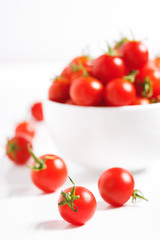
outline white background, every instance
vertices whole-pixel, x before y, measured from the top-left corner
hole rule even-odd
[[[49,79],[61,71],[64,65],[73,57],[89,46],[92,54],[96,56],[105,47],[104,40],[110,41],[118,38],[120,33],[130,35],[131,30],[138,39],[149,39],[145,41],[153,55],[160,52],[160,35],[159,31],[160,15],[160,0],[146,1],[135,0],[131,1],[83,0],[79,1],[67,0],[0,0],[0,125],[0,239],[6,240],[15,239],[39,240],[44,239],[50,240],[55,239],[69,239],[104,238],[112,240],[123,239],[149,239],[160,240],[158,219],[160,210],[159,203],[160,196],[159,185],[159,175],[160,163],[153,160],[152,166],[145,171],[135,175],[136,187],[141,189],[149,200],[148,204],[144,202],[134,205],[129,201],[124,207],[116,209],[110,207],[102,201],[97,188],[98,175],[75,165],[66,160],[70,174],[77,184],[89,188],[96,196],[98,203],[98,207],[95,215],[92,220],[82,227],[74,227],[62,220],[57,210],[57,201],[60,190],[55,193],[46,195],[34,187],[30,179],[28,169],[15,167],[4,155],[4,146],[7,138],[13,135],[14,125],[26,117],[30,104],[37,100],[44,100],[47,95],[47,90],[50,83]],[[60,154],[55,147],[44,123],[37,126],[37,135],[33,145],[37,156],[49,152]],[[67,181],[63,188],[69,185]]]
[[[0,0],[0,61],[50,61],[67,60],[80,53],[89,46],[91,53],[96,54],[101,51],[101,48],[105,49],[104,40],[110,41],[119,38],[120,33],[130,35],[131,30],[134,34],[137,39],[148,39],[145,44],[149,45],[152,53],[160,53],[160,48],[159,44],[160,40],[159,26],[160,18],[160,5],[159,0],[136,0],[132,1],[128,0],[46,0]]]

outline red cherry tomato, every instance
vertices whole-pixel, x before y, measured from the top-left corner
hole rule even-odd
[[[105,201],[114,206],[120,206],[127,202],[132,195],[134,191],[134,179],[130,172],[127,171],[127,170],[120,168],[112,168],[108,170],[107,170],[101,175],[99,179],[98,184],[99,191],[101,196],[104,200]]]
[[[136,200],[136,198],[140,198],[147,201],[147,199],[143,197],[143,196],[139,190],[134,190],[134,179],[131,173],[128,171],[122,168],[113,168],[106,170],[100,177],[98,182],[98,186],[101,197],[108,203],[114,206],[121,206],[127,202],[132,195],[132,200]]]
[[[35,120],[36,119],[38,121],[43,121],[44,117],[43,116],[43,107],[41,102],[38,102],[34,104],[31,108],[31,113]]]
[[[121,106],[130,105],[134,103],[136,97],[136,93],[135,88],[133,85],[133,84],[126,80],[121,78],[117,78],[110,81],[110,82],[106,84],[104,91],[104,97],[107,104],[111,106]]]
[[[30,157],[31,155],[28,149],[28,145],[29,143],[32,148],[32,145],[29,139],[29,138],[26,137],[26,134],[25,136],[21,134],[22,135],[18,134],[12,138],[8,140],[6,147],[6,153],[10,160],[12,160],[15,164],[22,165],[26,163]]]
[[[82,76],[87,73],[87,74],[92,75],[92,68],[93,62],[89,57],[83,56],[79,56],[81,57],[77,57],[71,61],[71,63],[62,71],[61,76],[69,79],[71,83],[77,78]]]
[[[74,80],[75,79],[79,77],[83,76],[84,72],[80,67],[75,67],[78,65],[73,66],[75,65],[70,65],[66,67],[61,74],[61,76],[66,78],[70,80],[70,82],[71,84]]]
[[[59,77],[57,78],[56,78],[50,87],[49,90],[48,94],[49,100],[62,103],[66,102],[69,98],[69,92],[70,84],[68,79],[67,78]]]
[[[86,106],[95,106],[99,104],[100,103],[103,96],[103,86],[101,82],[94,78],[90,77],[78,77],[72,84],[70,90],[70,94],[71,98],[77,105]]]
[[[150,100],[148,98],[142,97],[136,97],[135,102],[134,101],[133,105],[143,105],[150,104]]]
[[[88,74],[92,76],[93,74],[92,75],[93,60],[88,56],[82,56],[78,57],[75,57],[77,58],[73,59],[71,63],[78,65],[81,64],[84,66]]]
[[[16,126],[15,133],[15,134],[19,134],[20,133],[25,134],[31,137],[32,139],[35,135],[35,127],[33,123],[31,122],[25,121],[20,123]]]
[[[146,47],[142,42],[134,41],[126,41],[119,49],[120,54],[122,55],[126,65],[132,70],[134,69],[135,70],[139,69],[145,65],[147,63],[148,59],[148,51]]]
[[[42,156],[38,158],[34,155],[30,148],[29,147],[30,153],[31,153],[33,157],[35,162],[33,165],[34,166],[30,166],[31,170],[31,177],[33,182],[37,187],[45,192],[50,193],[55,191],[60,187],[63,185],[66,180],[67,176],[67,169],[66,165],[63,160],[59,157],[55,155],[47,154]]]
[[[58,209],[63,219],[72,224],[77,225],[82,225],[92,218],[95,212],[97,205],[96,200],[93,194],[87,189],[83,187],[73,185],[75,186],[66,189],[65,191],[61,192],[61,194],[58,201]]]
[[[152,66],[145,65],[140,71],[138,75],[136,77],[136,84],[135,82],[137,92],[140,96],[149,97],[149,98],[152,97],[156,99],[157,99],[158,96],[160,96],[160,71],[159,69]]]
[[[101,80],[103,84],[105,84],[110,80],[114,78],[118,78],[121,77],[126,74],[126,72],[125,65],[123,61],[120,57],[116,56],[113,56],[105,54],[94,60],[93,65],[93,74],[97,79]]]

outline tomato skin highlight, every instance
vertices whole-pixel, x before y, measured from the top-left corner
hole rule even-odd
[[[62,159],[55,155],[49,154],[47,154],[40,157],[38,158],[41,159],[41,160],[45,158],[47,159],[45,161],[46,169],[42,169],[38,171],[32,170],[31,171],[31,177],[33,182],[38,188],[47,193],[55,192],[58,188],[62,186],[66,180],[67,176],[67,169],[66,165]],[[46,158],[48,157],[52,157],[54,159]]]
[[[110,80],[114,78],[118,78],[123,76],[126,75],[126,70],[125,65],[123,59],[117,56],[113,56],[105,54],[103,55],[94,60],[93,65],[93,73],[94,77],[98,79],[104,84],[105,84]]]
[[[136,97],[135,102],[134,101],[133,105],[143,105],[150,104],[150,100],[148,98],[142,97]]]
[[[136,92],[135,87],[131,83],[124,79],[120,78],[117,78],[110,81],[110,82],[106,84],[104,91],[104,97],[107,104],[111,106],[121,106],[130,105],[134,103],[136,96]]]
[[[70,94],[72,101],[78,105],[85,106],[94,106],[98,105],[101,101],[103,96],[103,86],[101,82],[96,79],[92,77],[79,77],[81,78],[77,78],[72,84],[70,90]]]
[[[32,122],[24,121],[20,123],[16,126],[15,133],[15,134],[19,134],[21,133],[27,135],[32,138],[35,136],[35,127],[33,123]]]
[[[43,113],[43,109],[42,102],[38,102],[34,104],[31,108],[31,113],[35,120],[39,121],[43,121],[44,119]]]
[[[6,153],[9,159],[14,162],[14,163],[18,165],[22,165],[26,164],[26,163],[29,159],[31,155],[29,151],[28,150],[28,143],[32,149],[32,145],[30,139],[25,135],[21,134],[17,134],[17,135],[10,139],[8,141],[6,145]]]
[[[66,78],[61,77],[54,80],[54,81],[50,87],[49,89],[48,96],[49,100],[57,102],[63,103],[69,99],[69,92],[70,84],[68,79]]]
[[[74,204],[77,206],[78,210],[77,212],[72,211],[68,205],[60,206],[58,206],[58,209],[60,214],[64,220],[72,224],[77,225],[82,225],[84,224],[92,218],[96,210],[97,204],[96,200],[94,196],[89,190],[85,188],[80,186],[76,186],[75,189],[75,194],[80,196],[80,198],[74,201]],[[65,189],[65,192],[70,192],[72,188],[72,187]],[[60,195],[58,202],[58,203],[62,201],[62,196]]]
[[[142,67],[147,63],[149,55],[148,51],[146,47],[143,43],[136,41],[126,41],[119,50],[119,52],[122,56],[126,65],[132,70],[136,70],[141,68]]]
[[[134,190],[134,179],[131,173],[128,171],[122,168],[113,168],[106,170],[100,177],[98,183],[98,187],[101,197],[108,203],[114,206],[121,206],[127,202],[132,195]]]

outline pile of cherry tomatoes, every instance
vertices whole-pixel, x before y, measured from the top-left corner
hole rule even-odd
[[[36,103],[31,108],[32,117],[36,120],[33,125],[33,121],[25,121],[18,124],[15,129],[15,136],[9,139],[8,140],[6,146],[6,153],[9,159],[17,165],[26,165],[30,170],[31,178],[34,185],[44,192],[49,193],[55,192],[58,189],[63,185],[67,178],[68,174],[67,166],[63,159],[58,156],[51,154],[45,154],[39,157],[35,156],[32,147],[32,140],[35,135],[35,129],[36,121],[43,121],[43,114],[42,103]],[[58,210],[63,219],[72,224],[77,225],[82,225],[92,218],[96,210],[97,204],[96,198],[90,190],[82,186],[76,186],[72,179],[68,177],[73,186],[61,191],[58,201]],[[146,200],[140,191],[134,188],[134,179],[131,173],[122,168],[111,168],[102,173],[99,178],[98,185],[99,192],[103,200],[115,207],[124,205],[131,197],[134,202],[138,198]],[[28,161],[32,156],[32,163],[30,166]]]
[[[147,48],[141,41],[129,40],[127,38],[123,38],[112,47],[108,47],[108,52],[94,59],[88,56],[83,56],[77,57],[71,61],[69,65],[64,68],[60,76],[56,77],[49,89],[48,96],[49,100],[61,103],[84,106],[115,106],[138,105],[160,102],[160,58],[156,58],[152,60],[149,59],[149,53]]]

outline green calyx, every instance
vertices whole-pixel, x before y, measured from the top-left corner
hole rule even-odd
[[[57,204],[60,206],[68,205],[72,211],[73,210],[75,212],[79,211],[78,210],[78,208],[74,203],[74,201],[80,198],[80,196],[79,195],[75,195],[75,184],[69,176],[68,177],[69,179],[73,185],[73,186],[70,192],[67,192],[67,193],[63,191],[62,190],[61,195],[63,199],[62,201]]]
[[[141,199],[147,201],[149,200],[145,198],[140,190],[136,189],[133,191],[132,198],[132,202],[136,202],[137,199]]]
[[[131,71],[129,75],[123,77],[123,79],[124,79],[132,83],[136,82],[135,81],[135,78],[139,71],[138,70],[135,70]]]
[[[85,68],[81,62],[80,61],[78,65],[73,63],[70,64],[71,68],[71,71],[75,73],[81,70],[83,73],[82,75],[85,76],[89,76],[89,75]]]
[[[28,145],[28,149],[34,160],[35,161],[35,165],[33,166],[26,166],[29,168],[35,171],[38,171],[46,169],[46,165],[45,162],[46,158],[43,158],[42,160],[36,157],[32,151],[32,150],[29,144]]]
[[[115,48],[117,50],[125,43],[129,41],[126,37],[122,37],[119,41],[116,41]]]
[[[112,56],[117,56],[117,49],[112,48],[107,42],[108,50],[107,55]]]
[[[17,144],[16,140],[12,141],[8,140],[7,143],[7,145],[8,147],[6,152],[7,154],[12,156],[12,157],[16,162],[17,158],[16,160],[16,153],[15,155],[16,151],[22,150],[21,149],[21,147],[17,145]]]
[[[143,85],[143,89],[142,93],[143,97],[146,97],[150,98],[153,94],[152,84],[148,77],[145,77]]]

